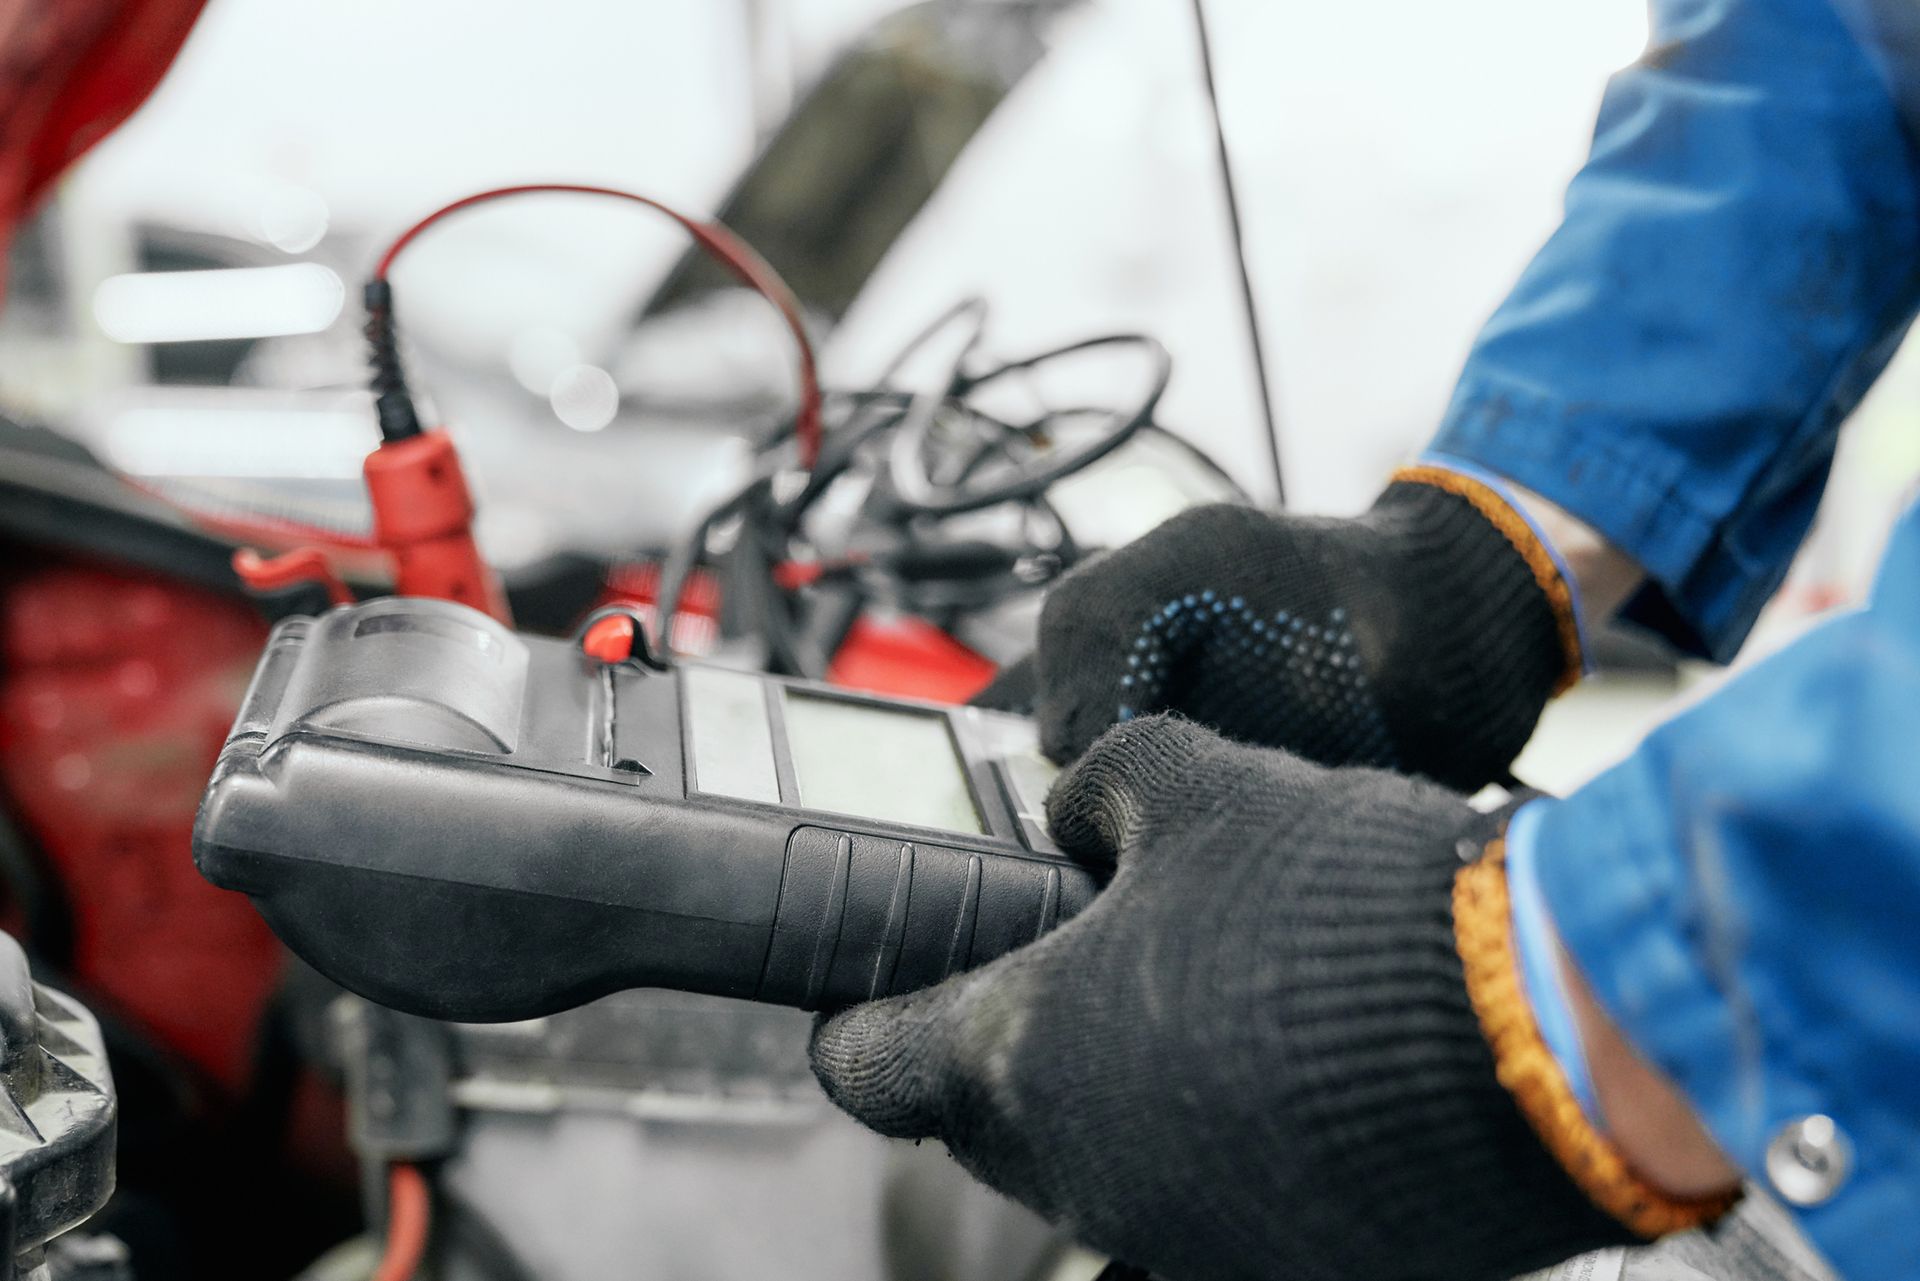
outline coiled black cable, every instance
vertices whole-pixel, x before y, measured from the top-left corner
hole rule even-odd
[[[728,597],[766,642],[769,667],[784,674],[819,677],[866,601],[872,578],[883,578],[922,611],[948,614],[988,608],[1073,564],[1083,554],[1048,491],[1146,432],[1166,438],[1236,496],[1245,495],[1216,461],[1153,419],[1171,376],[1171,357],[1157,341],[1140,334],[1101,335],[975,369],[986,316],[985,303],[971,297],[946,310],[915,334],[884,367],[875,387],[832,393],[827,397],[830,423],[814,466],[782,496],[792,424],[785,422],[757,442],[755,472],[740,488],[701,514],[686,538],[672,548],[663,567],[657,599],[662,654],[671,654],[671,623],[715,530],[735,521],[739,526],[729,557]],[[1137,352],[1147,372],[1140,392],[1117,407],[1087,405],[1048,409],[1027,422],[1008,421],[977,404],[975,394],[1080,353],[1101,350]],[[847,559],[812,579],[811,604],[776,580],[804,539],[808,517],[825,494],[866,459],[875,474],[859,518],[895,530],[903,544],[895,553]],[[1002,506],[1022,507],[1052,541],[1027,533],[1027,546],[1008,549],[998,564],[976,546],[945,556],[929,537],[949,518]],[[954,356],[914,391],[892,386],[915,356],[953,326],[961,326]],[[954,451],[948,440],[940,478],[930,474],[936,427],[944,421],[973,434]],[[1093,424],[1085,444],[1059,449],[1061,428],[1076,420]]]

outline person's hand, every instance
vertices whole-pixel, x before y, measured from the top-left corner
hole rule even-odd
[[[1111,724],[1154,711],[1173,710],[1244,742],[1284,748],[1326,764],[1366,764],[1420,774],[1470,791],[1499,778],[1525,743],[1549,697],[1576,677],[1581,665],[1569,590],[1527,524],[1490,489],[1450,472],[1427,468],[1405,472],[1357,519],[1290,517],[1229,505],[1184,512],[1136,542],[1078,568],[1053,587],[1043,605],[1033,671],[1011,671],[1004,684],[1035,686],[1043,749],[1058,761],[1069,761]],[[991,686],[980,701],[1004,706],[999,690]]]
[[[820,1024],[811,1047],[815,1072],[836,1104],[886,1136],[941,1139],[976,1176],[1069,1229],[1088,1244],[1175,1281],[1245,1278],[1493,1281],[1635,1236],[1566,1173],[1502,1082],[1458,945],[1453,907],[1463,854],[1477,855],[1499,825],[1437,785],[1367,768],[1323,768],[1285,753],[1232,743],[1178,717],[1152,716],[1110,730],[1060,781],[1047,806],[1056,840],[1079,857],[1118,869],[1090,909],[1034,945],[920,993],[857,1007]],[[1648,1234],[1687,1224],[1643,1214],[1660,1196],[1575,1144],[1585,1176],[1627,1177],[1628,1200],[1608,1204]],[[1504,931],[1504,877],[1497,863],[1500,904],[1472,910]],[[1513,968],[1494,960],[1491,988],[1514,997]]]

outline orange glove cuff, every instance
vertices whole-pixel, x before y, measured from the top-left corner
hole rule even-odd
[[[1714,1222],[1738,1200],[1738,1193],[1693,1200],[1671,1197],[1635,1174],[1617,1148],[1588,1120],[1558,1063],[1545,1044],[1521,985],[1512,936],[1504,841],[1490,843],[1484,857],[1458,872],[1452,892],[1456,943],[1464,965],[1468,995],[1494,1055],[1498,1079],[1512,1095],[1544,1145],[1592,1202],[1635,1232],[1650,1239]]]
[[[1572,591],[1552,556],[1526,519],[1490,487],[1470,477],[1442,467],[1417,465],[1398,469],[1391,478],[1392,482],[1425,484],[1464,499],[1507,539],[1527,564],[1551,608],[1566,663],[1552,693],[1557,696],[1577,682],[1583,671],[1583,656]]]

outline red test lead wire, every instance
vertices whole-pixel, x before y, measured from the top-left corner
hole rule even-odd
[[[380,257],[366,289],[375,401],[383,442],[367,459],[364,471],[373,513],[373,542],[393,558],[395,594],[446,599],[474,607],[509,625],[512,617],[499,577],[481,557],[472,533],[473,504],[451,436],[442,428],[422,430],[401,364],[389,273],[400,254],[429,228],[455,213],[484,203],[524,194],[575,194],[611,197],[639,204],[673,219],[707,253],[777,308],[798,349],[800,394],[794,429],[801,464],[811,470],[819,454],[822,432],[822,397],[816,361],[797,300],[780,276],[746,243],[721,223],[693,219],[654,199],[617,188],[555,183],[518,185],[477,192],[436,209],[404,231]],[[299,552],[272,560],[237,555],[234,569],[255,590],[269,590],[305,575],[325,582],[331,595],[338,596],[338,575],[315,571],[317,554]]]
[[[431,1213],[431,1194],[424,1175],[417,1166],[405,1162],[390,1165],[385,1245],[371,1281],[413,1281],[424,1258],[429,1237]]]
[[[502,187],[469,195],[439,208],[412,225],[389,246],[374,268],[373,280],[384,283],[395,260],[421,233],[450,215],[486,202],[526,194],[577,194],[617,198],[645,206],[668,217],[684,229],[703,250],[777,309],[795,341],[799,362],[800,399],[794,424],[801,465],[811,470],[819,453],[822,430],[822,396],[815,353],[806,332],[799,301],[778,273],[745,241],[720,222],[694,219],[653,198],[622,189],[580,184],[542,183]]]

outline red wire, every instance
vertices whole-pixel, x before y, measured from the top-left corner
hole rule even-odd
[[[412,1281],[424,1256],[430,1225],[430,1196],[425,1178],[416,1165],[396,1163],[390,1167],[387,1233],[384,1249],[371,1281]]]
[[[399,254],[426,229],[450,215],[479,204],[506,197],[535,193],[566,193],[614,197],[637,203],[664,214],[685,229],[699,246],[747,285],[767,299],[780,313],[798,349],[801,398],[794,425],[802,464],[811,469],[817,458],[821,443],[822,397],[814,350],[806,333],[798,300],[777,272],[745,241],[719,221],[698,221],[653,198],[617,188],[575,184],[542,183],[502,187],[469,195],[435,210],[411,226],[390,245],[374,269],[374,279],[384,281]]]

